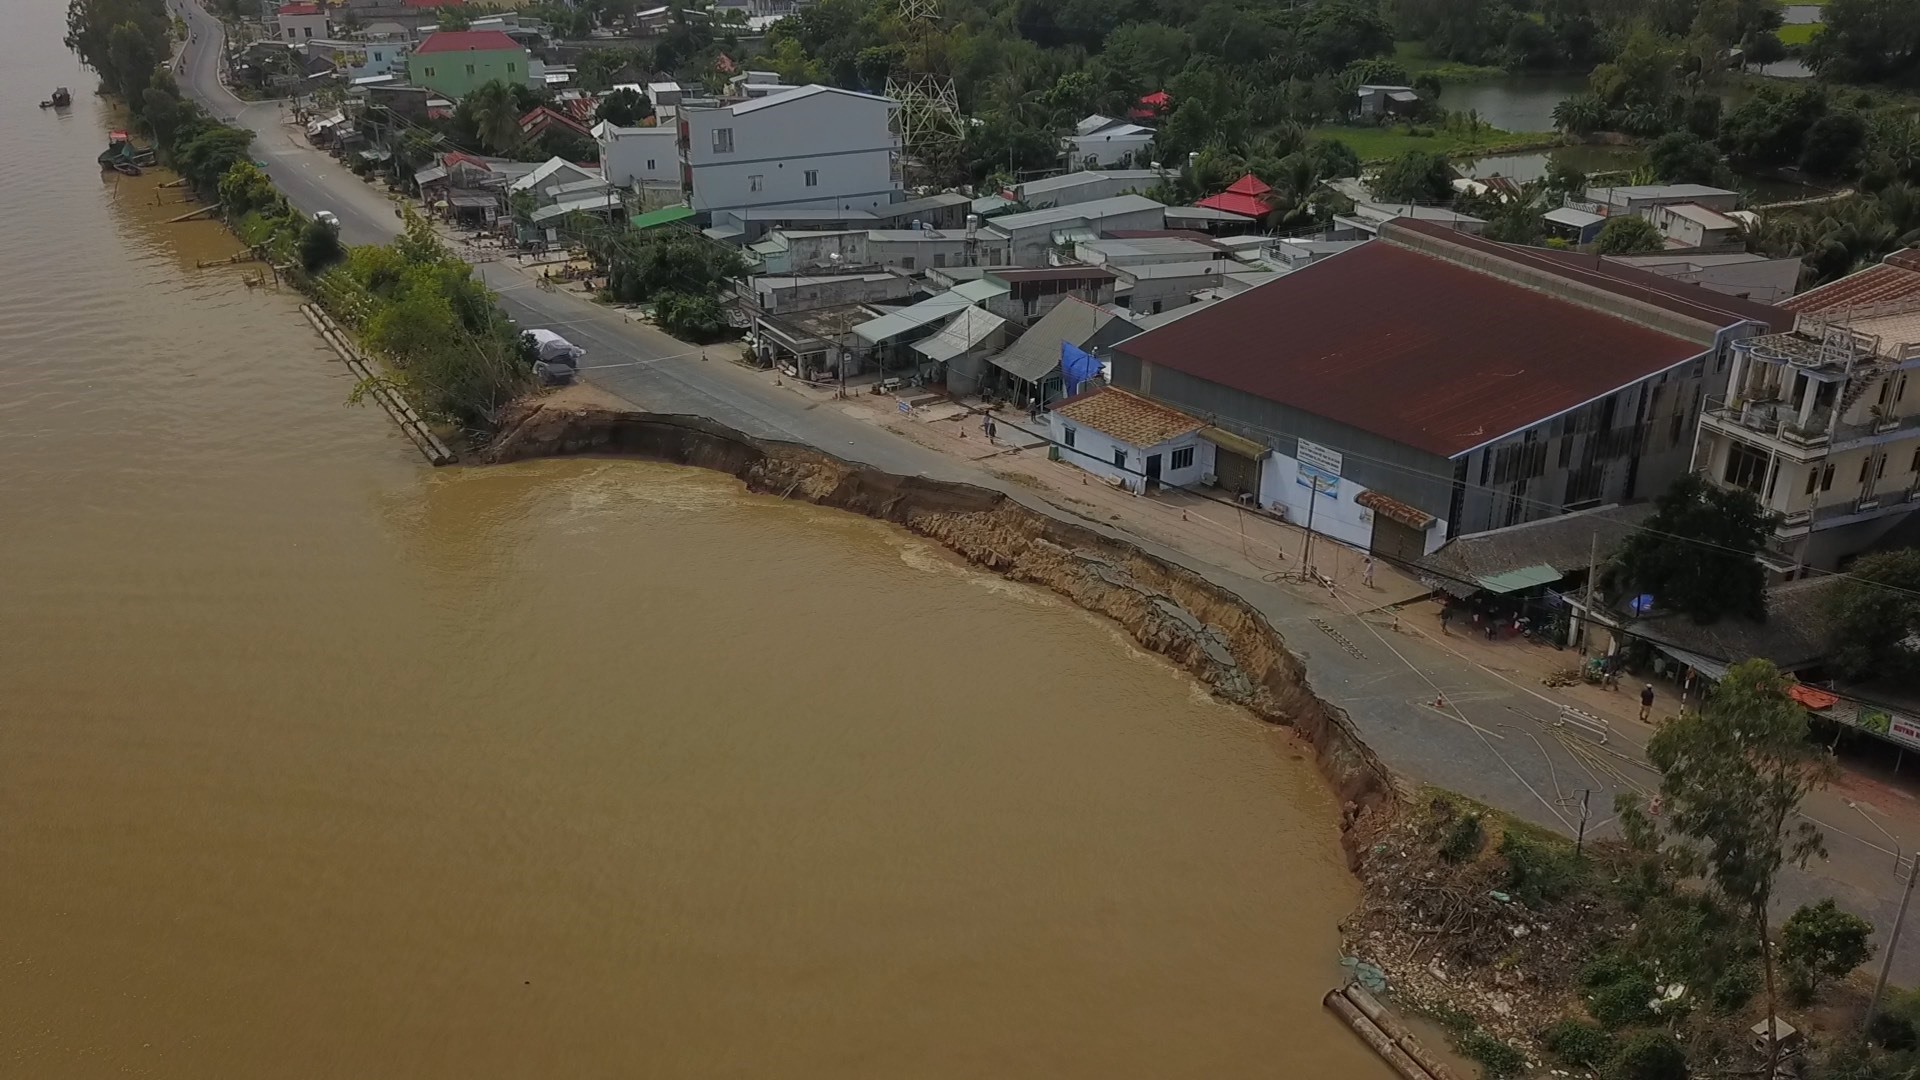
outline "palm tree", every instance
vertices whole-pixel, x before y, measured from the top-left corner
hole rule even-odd
[[[473,90],[461,104],[468,106],[478,136],[485,148],[496,154],[504,154],[520,141],[519,110],[511,88],[497,79]]]
[[[1606,125],[1608,119],[1606,105],[1596,95],[1582,94],[1565,99],[1555,107],[1551,116],[1556,129],[1572,134],[1585,134],[1600,130]]]

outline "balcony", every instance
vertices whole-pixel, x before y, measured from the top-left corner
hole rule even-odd
[[[1752,441],[1771,442],[1776,450],[1792,460],[1806,462],[1825,456],[1832,441],[1824,411],[1817,411],[1805,426],[1800,423],[1797,409],[1792,403],[1776,401],[1750,401],[1731,403],[1725,399],[1709,398],[1702,415],[1701,426]]]
[[[1910,513],[1920,509],[1920,484],[1878,491],[1871,495],[1847,499],[1787,513],[1775,524],[1774,536],[1777,541],[1788,541],[1801,538],[1809,533],[1893,515]]]
[[[1836,452],[1895,442],[1920,437],[1920,415],[1872,415],[1867,422],[1855,424],[1841,423],[1833,431],[1832,450]]]

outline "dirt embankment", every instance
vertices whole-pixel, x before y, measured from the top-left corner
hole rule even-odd
[[[757,440],[703,418],[638,412],[595,405],[531,401],[514,410],[481,460],[496,463],[548,456],[599,454],[630,456],[721,471],[742,480],[750,490],[864,514],[937,541],[970,561],[1014,580],[1043,586],[1123,625],[1142,646],[1170,658],[1227,698],[1268,720],[1295,728],[1314,745],[1319,765],[1343,802],[1343,838],[1351,859],[1396,802],[1391,775],[1353,731],[1345,715],[1313,694],[1303,666],[1261,614],[1232,593],[1126,543],[1029,509],[1000,492],[968,485],[891,474],[792,444]]]

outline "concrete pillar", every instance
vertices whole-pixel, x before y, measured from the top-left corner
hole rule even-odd
[[[1748,396],[1745,391],[1744,380],[1747,367],[1747,350],[1731,347],[1732,358],[1727,391],[1729,401],[1735,398],[1744,398]]]
[[[1809,427],[1811,417],[1818,392],[1819,383],[1806,377],[1798,414],[1798,426],[1804,430]]]

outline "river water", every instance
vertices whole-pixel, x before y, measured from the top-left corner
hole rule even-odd
[[[1357,898],[1336,844],[1336,806],[1295,741],[1208,697],[1107,624],[1044,594],[972,571],[920,540],[861,519],[759,497],[713,475],[622,461],[556,461],[493,469],[428,469],[378,412],[343,405],[349,384],[282,294],[246,287],[243,267],[194,268],[236,250],[216,225],[163,223],[183,208],[151,178],[99,178],[92,160],[111,122],[60,45],[58,0],[30,0],[0,51],[0,508],[0,1073],[38,1078],[647,1076],[952,1077],[1386,1076],[1385,1069],[1318,1005],[1338,975],[1335,924]],[[70,113],[32,106],[60,83],[77,92]]]

